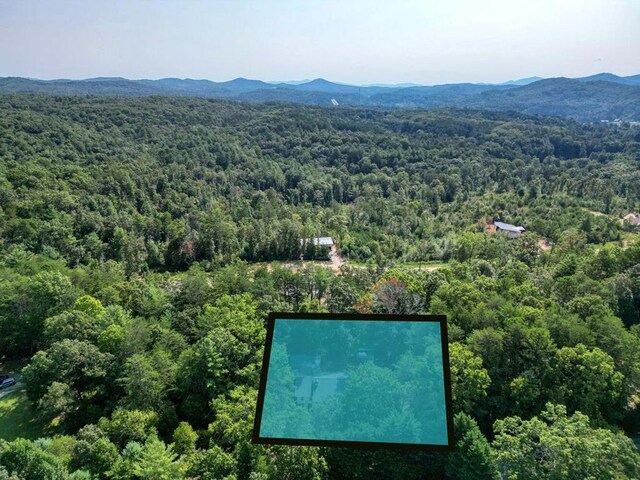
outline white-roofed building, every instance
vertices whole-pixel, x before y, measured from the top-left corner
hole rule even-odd
[[[334,244],[332,237],[313,237],[315,238],[311,238],[301,239],[300,241],[301,245],[306,245],[304,244],[312,243],[316,245],[317,246],[325,246],[332,247]]]
[[[314,237],[312,238],[305,238],[300,240],[301,250],[300,260],[303,261],[304,259],[311,260],[325,260],[329,259],[336,254],[336,245],[332,237]]]
[[[335,372],[331,373],[323,373],[315,375],[299,376],[295,378],[295,400],[298,405],[303,405],[308,406],[314,403],[318,403],[335,394],[343,391],[347,380],[349,376],[344,372]]]
[[[496,231],[502,231],[506,232],[510,238],[518,238],[521,234],[525,232],[525,227],[521,226],[518,226],[502,222],[497,221],[493,223],[495,224]]]

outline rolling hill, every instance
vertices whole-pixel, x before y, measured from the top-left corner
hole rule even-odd
[[[341,106],[363,106],[393,108],[418,108],[455,107],[504,111],[515,111],[572,118],[583,122],[620,120],[629,121],[640,121],[640,75],[622,77],[609,73],[574,79],[562,78],[541,79],[533,77],[497,84],[464,83],[429,86],[386,86],[382,85],[360,86],[337,83],[320,78],[306,82],[273,83],[243,78],[222,82],[174,78],[133,80],[117,77],[102,77],[83,80],[42,80],[13,77],[0,78],[0,93],[34,93],[64,95],[167,96],[184,96],[222,98],[253,102],[286,102],[330,106],[336,102]]]
[[[563,78],[543,80],[524,86],[513,89],[500,91],[496,90],[488,91],[462,102],[467,107],[494,110],[511,110],[523,112],[566,117],[581,121],[614,120],[640,120],[640,86],[622,84],[599,80],[585,82],[585,81]]]

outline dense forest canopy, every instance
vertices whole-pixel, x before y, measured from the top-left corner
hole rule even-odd
[[[197,98],[1,95],[0,100],[0,374],[13,362],[26,364],[19,379],[26,390],[25,407],[41,430],[33,435],[0,431],[0,479],[230,479],[607,478],[640,477],[640,456],[630,437],[640,435],[640,247],[637,227],[619,219],[640,209],[640,128],[632,125],[585,125],[573,121],[521,114],[449,109],[424,110],[336,109],[284,104],[249,104]],[[308,311],[446,314],[448,318],[457,452],[440,454],[260,446],[249,443],[268,311]],[[337,271],[307,259],[323,259],[324,253],[299,240],[331,235],[345,264]],[[488,228],[496,220],[525,226],[526,233],[514,239]]]
[[[27,97],[2,97],[0,143],[2,161],[2,238],[37,253],[53,249],[71,265],[111,259],[124,261],[130,272],[146,269],[180,269],[197,260],[220,262],[241,258],[250,261],[297,258],[299,239],[322,234],[336,235],[346,255],[365,261],[380,253],[391,259],[429,260],[450,258],[447,239],[464,231],[477,231],[492,217],[522,224],[555,243],[568,228],[588,221],[590,241],[601,242],[619,238],[619,224],[590,216],[582,207],[607,213],[626,213],[637,208],[640,202],[639,129],[630,127],[587,126],[572,122],[509,114],[449,110],[419,111],[330,110],[296,106],[262,106],[193,99],[144,98],[136,99]]]

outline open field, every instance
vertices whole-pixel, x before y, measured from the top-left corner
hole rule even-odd
[[[29,401],[24,390],[16,390],[11,392],[0,400],[0,439],[11,441],[19,437],[31,439],[36,439],[43,436],[43,427]]]
[[[338,266],[334,260],[320,261],[303,261],[305,262],[287,261],[253,262],[251,266],[255,268],[261,267],[265,267],[270,271],[277,265],[282,268],[292,268],[296,269],[302,266],[314,266],[330,268],[337,272],[341,266],[345,266],[361,268],[376,268],[375,262],[362,262],[352,261],[342,257]],[[439,262],[395,262],[392,267],[412,269],[418,269],[430,271],[445,267],[447,263]]]
[[[36,439],[43,436],[43,425],[27,397],[24,389],[20,382],[20,372],[26,362],[22,361],[8,361],[6,362],[0,362],[0,372],[10,375],[15,376],[18,381],[16,386],[4,390],[0,390],[0,439],[2,439],[10,441],[19,437],[31,439]]]

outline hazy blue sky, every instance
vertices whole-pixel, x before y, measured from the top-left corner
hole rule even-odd
[[[0,0],[0,76],[27,76],[41,78],[83,78],[97,76],[121,76],[132,78],[186,77],[225,80],[240,76],[270,80],[286,80],[321,77],[349,83],[410,82],[427,84],[468,81],[494,82],[529,76],[581,76],[603,71],[624,75],[640,73],[640,0],[354,0],[283,0],[277,1],[203,0]]]

